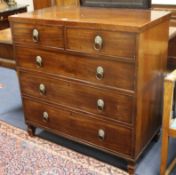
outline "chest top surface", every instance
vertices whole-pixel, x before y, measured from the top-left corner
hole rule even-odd
[[[34,23],[45,24],[64,25],[94,28],[98,27],[103,29],[114,30],[120,30],[134,32],[138,32],[146,29],[153,25],[160,23],[162,19],[163,20],[170,18],[170,12],[163,11],[145,10],[124,9],[106,8],[100,8],[80,7],[53,7],[49,8],[34,11],[34,12],[27,13],[14,15],[10,17],[10,21],[15,22]]]

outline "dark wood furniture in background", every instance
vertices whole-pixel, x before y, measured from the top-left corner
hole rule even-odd
[[[170,29],[171,33],[169,41],[168,56],[168,70],[172,70],[176,69],[176,5],[165,5],[157,4],[153,4],[152,7],[153,9],[160,10],[168,10],[172,12],[172,14],[170,22],[170,27],[171,27]]]
[[[95,7],[96,6],[103,7],[107,7],[130,8],[150,8],[151,4],[151,0],[126,0],[125,2],[121,0],[116,0],[112,1],[108,0],[96,0],[92,1],[82,0],[42,0],[42,4],[40,0],[33,0],[35,9],[39,9],[55,5],[62,6],[67,6],[78,5],[80,4],[82,6],[91,6]]]
[[[11,34],[10,28],[2,30],[0,32],[0,66],[3,67],[14,69],[16,69],[16,63],[14,59],[13,50],[13,46]]]
[[[54,5],[61,6],[79,6],[80,4],[79,0],[42,0],[42,2],[41,4],[41,0],[33,0],[34,8],[35,10],[44,8],[54,6]]]
[[[170,31],[172,35],[170,35],[169,43],[168,52],[168,70],[172,70],[176,69],[176,27],[170,27]]]
[[[55,4],[58,6],[80,6],[80,0],[55,0]]]
[[[0,30],[4,29],[9,27],[8,16],[15,14],[22,13],[27,11],[27,5],[17,5],[17,6],[5,8],[6,9],[1,9],[0,12]]]
[[[27,5],[19,5],[12,7],[8,7],[0,10],[0,66],[3,67],[14,69],[16,69],[16,63],[14,59],[13,52],[13,45],[10,28],[9,29],[9,24],[8,17],[11,15],[26,12],[27,10]]]
[[[114,7],[121,8],[138,8],[138,9],[140,8],[147,9],[151,7],[151,0],[124,0],[126,1],[122,0],[94,0],[80,0],[80,2],[81,6],[98,7],[111,7],[116,8]]]
[[[28,131],[30,135],[34,134],[35,127],[40,127],[64,137],[93,147],[123,158],[128,161],[128,170],[130,174],[134,174],[135,164],[139,157],[155,135],[159,132],[161,124],[161,109],[163,77],[162,73],[165,71],[167,59],[168,33],[170,14],[166,12],[158,12],[147,10],[129,10],[98,8],[72,7],[66,8],[54,7],[40,10],[36,12],[23,14],[10,17],[11,24],[16,57],[26,122],[28,126]]]
[[[171,11],[172,13],[170,22],[170,26],[176,26],[176,5],[172,5],[160,4],[152,4],[152,9],[157,10],[162,10]]]
[[[44,8],[53,6],[54,4],[55,6],[55,0],[42,0],[42,3],[41,0],[33,0],[34,9],[36,10]]]

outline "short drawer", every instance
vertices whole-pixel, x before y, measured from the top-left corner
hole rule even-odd
[[[111,86],[124,89],[130,90],[134,90],[135,78],[135,64],[118,61],[114,61],[103,59],[94,58],[69,55],[70,54],[64,54],[53,52],[49,52],[42,50],[38,50],[22,47],[16,47],[16,55],[18,66],[22,68],[34,70],[57,75],[58,76],[62,76],[72,78],[103,85],[104,86]]]
[[[13,39],[15,43],[20,43],[24,45],[30,45],[47,47],[56,48],[64,48],[63,29],[64,28],[60,26],[44,25],[27,24],[15,23],[14,23],[13,26]]]
[[[29,123],[35,124],[38,126],[46,128],[44,129],[49,129],[62,135],[66,137],[71,138],[76,141],[90,145],[104,150],[122,154],[131,155],[132,139],[132,133],[131,129],[123,127],[113,123],[101,120],[84,115],[80,113],[73,112],[62,109],[57,108],[41,103],[36,102],[33,100],[23,99],[26,122]]]
[[[71,28],[67,28],[66,33],[67,40],[66,43],[66,49],[85,53],[102,55],[109,56],[127,57],[133,59],[134,59],[135,53],[135,35],[133,34],[121,32],[116,32],[106,31],[98,30],[100,31],[94,30],[79,29]]]
[[[47,101],[51,103],[56,103],[60,105],[67,106],[79,110],[86,112],[92,113],[101,117],[106,118],[110,120],[117,120],[125,122],[132,123],[133,119],[132,120],[133,111],[132,113],[133,105],[133,97],[126,95],[119,94],[118,91],[108,90],[91,86],[88,86],[84,84],[71,81],[55,79],[49,77],[45,78],[40,75],[33,75],[28,73],[20,72],[20,78],[22,94],[39,98]]]

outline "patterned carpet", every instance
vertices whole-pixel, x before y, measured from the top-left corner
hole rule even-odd
[[[89,157],[70,150],[58,145],[42,139],[38,137],[31,137],[24,131],[20,129],[16,128],[1,121],[0,122],[0,175],[128,175],[127,173],[119,169],[101,162]]]

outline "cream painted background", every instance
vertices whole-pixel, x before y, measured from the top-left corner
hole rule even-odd
[[[15,1],[19,4],[29,4],[28,10],[31,11],[33,10],[33,0],[17,0]],[[152,0],[152,3],[157,4],[176,4],[176,0]],[[41,4],[42,2],[42,0],[41,0]]]
[[[152,3],[155,4],[176,4],[176,0],[152,0]]]
[[[33,0],[17,0],[15,1],[19,4],[28,4],[29,5],[28,10],[31,11],[33,10]],[[42,3],[42,0],[41,1]]]

